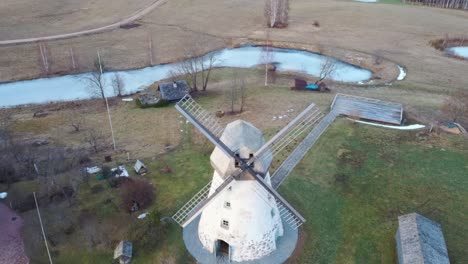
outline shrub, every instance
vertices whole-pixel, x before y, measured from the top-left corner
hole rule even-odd
[[[102,172],[101,172],[104,179],[106,179],[112,176],[113,176],[112,172],[110,167],[106,166],[102,166]]]
[[[164,107],[170,104],[170,102],[166,100],[162,99],[160,99],[157,103],[153,104],[142,104],[140,100],[141,99],[136,99],[135,102],[137,106],[138,107],[143,109],[148,108],[157,108]]]
[[[154,200],[155,195],[154,188],[150,183],[144,180],[136,179],[131,179],[123,183],[122,188],[123,188],[122,193],[122,206],[125,211],[132,212],[138,210],[143,209],[149,206]]]
[[[122,184],[128,181],[130,181],[130,179],[126,177],[113,177],[115,176],[108,178],[107,181],[109,185],[109,187],[114,188],[120,187]]]
[[[92,186],[90,190],[92,194],[95,194],[100,192],[104,190],[103,186],[99,184]]]

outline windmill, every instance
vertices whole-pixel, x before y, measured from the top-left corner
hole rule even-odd
[[[204,187],[173,215],[172,219],[184,228],[200,216],[198,227],[198,238],[205,249],[216,255],[226,255],[231,260],[239,262],[258,259],[269,254],[275,250],[277,238],[283,236],[283,223],[288,225],[295,230],[305,222],[304,217],[296,210],[272,187],[269,170],[273,157],[277,160],[281,159],[278,154],[286,147],[291,145],[299,136],[306,134],[323,116],[314,104],[310,105],[274,136],[265,143],[262,132],[246,121],[238,120],[231,123],[224,128],[216,121],[215,117],[205,110],[187,95],[176,104],[176,108],[183,116],[206,136],[216,147],[210,157],[211,164],[214,169],[213,180]]]

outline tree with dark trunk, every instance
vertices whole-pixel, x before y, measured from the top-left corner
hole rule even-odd
[[[124,95],[125,93],[125,85],[124,81],[122,77],[119,73],[115,73],[113,77],[112,78],[112,85],[114,90],[114,94],[120,97]]]
[[[104,65],[103,61],[96,58],[94,62],[94,64],[93,71],[83,77],[86,82],[87,82],[88,86],[88,90],[91,96],[95,97],[102,98],[104,105],[106,105],[105,85],[103,79]]]

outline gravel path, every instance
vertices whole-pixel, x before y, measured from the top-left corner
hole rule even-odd
[[[269,255],[257,260],[240,262],[232,261],[230,262],[226,259],[218,259],[203,247],[198,237],[198,227],[200,216],[199,216],[183,229],[183,239],[187,249],[190,253],[199,263],[206,264],[222,264],[226,263],[242,264],[280,264],[285,262],[290,257],[294,250],[298,239],[298,229],[294,230],[288,224],[283,224],[284,231],[284,235],[277,240],[277,249]]]

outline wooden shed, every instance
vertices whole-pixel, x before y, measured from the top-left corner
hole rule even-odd
[[[117,261],[121,264],[128,264],[131,262],[133,247],[132,243],[128,241],[120,241],[120,242],[117,246],[114,252],[114,262]]]
[[[446,245],[440,224],[425,217],[417,213],[411,213],[398,217],[398,229],[395,237],[397,246],[398,260],[398,264],[450,264]]]
[[[401,125],[403,118],[403,108],[402,104],[370,98],[363,97],[343,94],[337,94],[334,99],[331,105],[331,109],[340,114],[355,118],[358,118],[364,120],[377,122],[385,124],[397,125]]]

